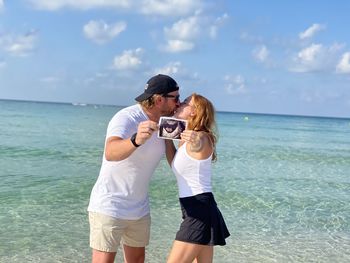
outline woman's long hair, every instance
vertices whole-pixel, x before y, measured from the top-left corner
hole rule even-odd
[[[212,103],[208,99],[198,94],[194,93],[190,96],[193,98],[194,106],[196,110],[196,115],[189,118],[188,123],[188,129],[196,131],[202,131],[206,132],[209,136],[213,145],[213,150],[212,161],[216,161],[217,157],[216,153],[217,133],[217,129],[215,119],[215,109]]]

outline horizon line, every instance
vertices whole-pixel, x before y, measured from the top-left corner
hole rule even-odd
[[[77,106],[97,106],[118,107],[127,107],[131,105],[128,105],[107,104],[101,103],[95,103],[73,102],[51,101],[30,100],[26,99],[12,99],[0,98],[0,101],[5,101],[24,102],[45,103],[59,104],[63,104]],[[232,111],[222,110],[215,110],[219,113],[229,113],[242,114],[263,115],[281,116],[292,117],[296,117],[317,118],[324,118],[343,119],[350,120],[350,116],[348,117],[330,116],[308,115],[302,115],[277,113],[273,113],[251,112]]]

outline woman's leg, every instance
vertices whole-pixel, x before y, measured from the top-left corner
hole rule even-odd
[[[203,246],[199,253],[193,262],[194,263],[212,263],[213,261],[213,246]]]
[[[172,249],[168,258],[167,263],[190,263],[194,262],[199,263],[212,263],[213,257],[213,246],[202,245],[184,242],[175,240]]]
[[[193,261],[197,256],[200,252],[203,246],[201,245],[194,244],[175,240],[169,256],[167,262],[168,263],[192,263]]]

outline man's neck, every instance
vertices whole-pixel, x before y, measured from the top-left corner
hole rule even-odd
[[[145,107],[142,107],[143,111],[145,112],[149,119],[155,122],[158,122],[160,117],[160,114],[154,107],[150,109],[146,109]]]

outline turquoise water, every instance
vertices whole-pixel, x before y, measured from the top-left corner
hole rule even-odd
[[[214,167],[214,194],[231,233],[226,246],[215,248],[214,262],[350,262],[350,119],[279,116],[230,113],[218,113],[219,142],[218,147],[218,160]],[[109,120],[119,108],[108,106],[77,106],[62,104],[8,101],[0,101],[0,262],[90,262],[91,254],[88,242],[89,230],[86,210],[91,189],[99,172],[106,128]],[[164,262],[181,219],[177,197],[176,180],[163,159],[151,183],[152,231],[151,242],[147,250],[147,262]],[[122,256],[120,250],[116,262],[121,262]]]

